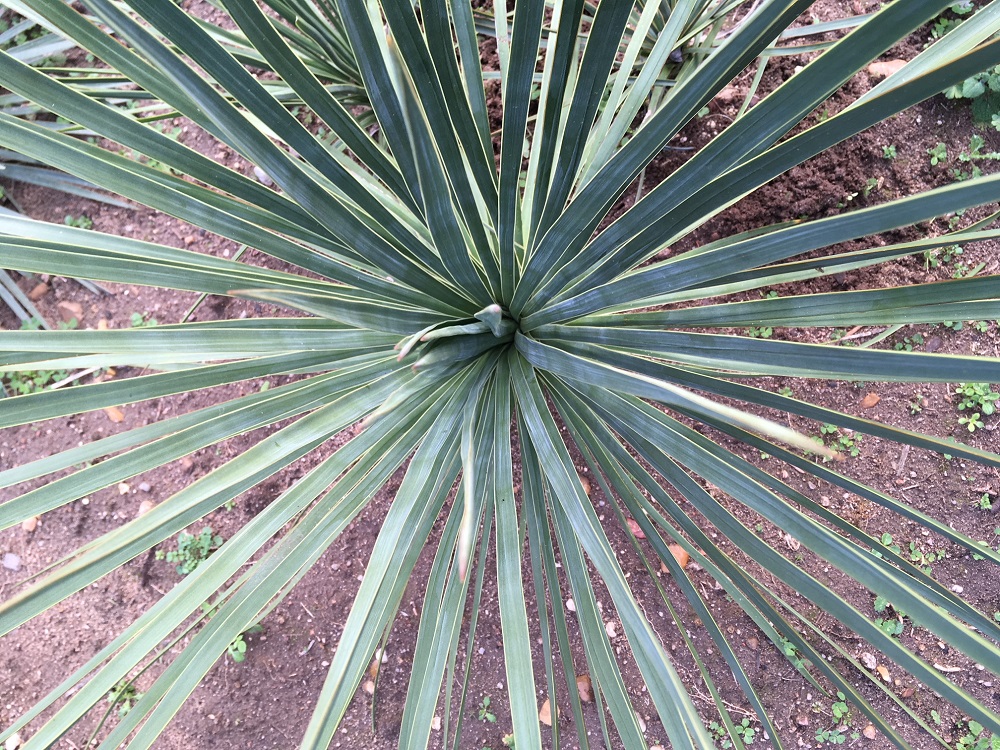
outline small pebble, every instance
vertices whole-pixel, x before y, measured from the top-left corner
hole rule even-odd
[[[565,603],[566,609],[571,612],[575,612],[576,608],[574,600],[572,598],[568,598]]]
[[[441,716],[435,715],[432,719],[431,726],[432,730],[436,731],[440,731],[441,727]]]
[[[120,495],[124,495],[129,493],[131,488],[127,483],[122,482],[118,484],[118,490]]]
[[[254,166],[253,171],[255,178],[262,184],[267,187],[271,187],[274,183],[272,178],[262,169],[258,166]]]
[[[877,732],[875,728],[872,724],[868,724],[862,731],[862,733],[866,739],[873,740],[877,736]]]
[[[138,487],[140,491],[147,493],[151,491],[151,485],[147,482],[141,482]]]
[[[606,631],[609,638],[614,639],[617,634],[616,624],[612,621],[608,621],[605,625]]]
[[[21,568],[21,558],[17,555],[13,553],[6,553],[3,557],[2,564],[3,568],[17,573]]]
[[[957,594],[961,594],[964,590],[962,586],[955,584],[957,585],[952,585],[950,588],[951,591]]]
[[[877,666],[877,662],[875,656],[869,653],[865,652],[860,655],[860,659],[865,668],[870,670],[874,670]]]
[[[138,509],[137,516],[141,516],[147,513],[155,507],[154,503],[148,500],[143,500],[140,504]]]
[[[39,520],[37,516],[33,516],[24,520],[21,525],[22,530],[27,533],[31,533],[35,531]]]
[[[6,741],[4,746],[5,750],[17,750],[21,746],[22,742],[20,735],[15,733],[9,737]]]

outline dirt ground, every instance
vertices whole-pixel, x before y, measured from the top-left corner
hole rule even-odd
[[[334,543],[291,594],[262,621],[263,633],[249,635],[246,662],[221,658],[155,747],[165,750],[295,747],[304,731],[400,473]],[[796,168],[700,229],[674,252],[732,233],[804,216],[821,217],[947,184],[974,134],[985,139],[984,152],[1000,151],[1000,134],[974,126],[968,106],[938,96]],[[179,581],[173,565],[149,552],[0,640],[0,727],[6,727]],[[0,569],[0,597],[9,598],[21,583],[80,546],[135,517],[143,501],[157,503],[246,449],[267,433],[260,431],[229,440],[45,514],[32,532],[17,527],[0,533],[0,556],[11,552],[20,558],[20,570]],[[863,437],[843,471],[995,547],[1000,540],[1000,472],[872,437]],[[888,748],[886,738],[862,734],[868,723],[858,710],[835,722],[830,698],[815,690],[720,590],[711,598],[713,614],[737,646],[745,668],[789,747],[822,747],[816,732],[844,725],[849,747]],[[985,426],[971,434],[961,423],[953,384],[917,385],[769,380],[762,381],[770,391],[790,387],[798,398],[899,427],[957,440],[1000,453],[999,416],[985,417]],[[902,549],[936,555],[932,575],[988,615],[1000,610],[1000,584],[993,568],[884,509],[745,449],[743,454],[874,536],[889,534]],[[401,615],[388,638],[376,693],[360,688],[333,747],[395,747],[426,580],[435,547],[432,538],[406,590]],[[250,382],[123,406],[121,422],[103,411],[5,430],[0,435],[0,469],[16,466],[69,447],[258,390],[262,381]],[[115,208],[25,186],[6,186],[31,217],[61,223],[68,217],[87,216],[98,230],[232,258],[238,246],[150,210]],[[500,748],[510,725],[492,553],[479,614],[460,748]],[[108,284],[108,293],[95,295],[70,279],[52,278],[36,304],[53,322],[79,310],[79,326],[122,328],[140,320],[177,323],[197,301],[196,295]],[[913,257],[797,287],[797,292],[898,285],[943,279],[981,267],[980,274],[1000,271],[998,245],[982,243],[953,256]],[[711,706],[676,628],[656,604],[659,596],[597,487],[592,495],[630,582],[691,685],[708,722]],[[885,340],[880,347],[1000,357],[1000,322],[983,320],[978,326],[911,325]],[[710,105],[710,114],[689,125],[647,173],[647,187],[674,169],[730,121],[752,76],[749,70]],[[316,451],[191,528],[209,526],[225,539],[333,450],[333,444]],[[749,526],[873,618],[875,596],[733,502],[726,500]],[[992,710],[1000,710],[998,678],[907,622],[900,641],[958,670],[953,678]],[[926,720],[937,711],[942,733],[955,745],[966,717],[892,665],[880,663],[894,692]],[[619,626],[613,641],[650,746],[667,744]],[[192,321],[272,314],[270,307],[211,296],[196,306]],[[709,645],[702,653],[736,719],[752,714],[720,656]],[[920,747],[930,747],[899,711],[855,673],[857,685]],[[251,176],[253,168],[195,132],[182,131],[180,139]],[[665,573],[660,578],[696,644],[709,636]],[[869,0],[824,0],[812,10],[821,21],[878,6]],[[815,118],[826,116],[876,83],[877,77],[863,72]],[[762,86],[766,90],[792,74],[801,60],[788,56],[771,61]],[[814,614],[858,657],[865,652],[864,643],[817,610]],[[82,748],[101,717],[95,712],[57,747]],[[923,31],[882,58],[910,59],[928,39]],[[576,747],[576,735],[562,688],[561,746]],[[604,746],[593,702],[583,704],[593,747]],[[823,330],[795,334],[798,340],[829,341],[845,333]],[[579,633],[569,618],[575,665],[585,672]],[[927,152],[941,142],[947,146],[947,164],[932,166]],[[689,568],[691,579],[704,591],[714,590],[707,572]],[[163,667],[159,661],[136,680],[144,690]],[[598,587],[607,621],[616,624],[609,595]],[[0,330],[19,325],[6,308],[0,308]],[[530,657],[538,675],[544,671],[538,640]],[[944,232],[947,218],[915,231]],[[800,420],[792,426],[818,434],[819,425]],[[971,211],[956,220],[965,227],[983,213]],[[243,260],[277,265],[250,250]],[[879,329],[846,332],[864,341]],[[37,288],[39,278],[21,278],[25,291]],[[434,731],[432,745],[444,746],[442,731]],[[995,171],[994,161],[981,161],[983,172]],[[0,501],[15,496],[10,488],[0,491]],[[464,669],[464,630],[458,668]],[[122,368],[119,379],[139,374]],[[529,621],[538,634],[537,612]]]

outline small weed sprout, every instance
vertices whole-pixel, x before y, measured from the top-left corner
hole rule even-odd
[[[176,570],[179,575],[187,575],[192,572],[217,549],[223,544],[223,538],[215,533],[211,527],[204,527],[198,535],[193,535],[182,532],[177,536],[177,549],[165,552],[158,550],[156,554],[156,559],[165,559],[169,562],[176,563]]]
[[[113,707],[117,705],[117,712],[120,717],[126,716],[133,706],[144,695],[136,687],[133,681],[126,679],[122,679],[110,690],[107,696],[107,700]]]
[[[935,166],[942,164],[947,160],[947,149],[946,144],[940,142],[933,147],[927,150],[927,153],[930,157],[930,165]]]
[[[491,698],[488,696],[484,696],[478,707],[478,720],[494,724],[498,721],[496,715],[490,710],[491,702]]]

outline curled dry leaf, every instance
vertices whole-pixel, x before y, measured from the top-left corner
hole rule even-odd
[[[588,497],[591,495],[592,489],[591,483],[588,477],[582,474],[579,474],[579,479],[583,488],[585,492]]]
[[[861,402],[861,406],[864,408],[872,408],[878,404],[880,400],[880,396],[876,393],[872,392],[867,394]]]
[[[888,669],[884,665],[880,665],[875,669],[884,682],[890,682],[890,675]]]
[[[124,413],[117,407],[107,407],[103,409],[111,422],[116,423],[121,423],[124,419]]]
[[[593,702],[593,691],[591,678],[586,674],[576,676],[576,683],[580,699],[584,702]]]

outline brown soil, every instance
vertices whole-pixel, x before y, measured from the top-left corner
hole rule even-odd
[[[155,747],[166,750],[196,748],[293,748],[303,733],[399,475],[347,529],[291,594],[263,621],[264,633],[248,636],[248,656],[242,665],[222,657]],[[927,151],[941,141],[948,147],[950,169],[975,132],[986,138],[986,151],[1000,150],[998,133],[975,128],[966,107],[939,96],[858,136],[789,173],[696,232],[687,247],[735,232],[803,216],[820,217],[950,182],[947,168],[930,166]],[[6,727],[179,581],[172,565],[145,554],[0,640],[0,727]],[[16,528],[0,533],[0,553],[13,552],[23,560],[19,573],[0,569],[0,596],[9,597],[27,577],[135,516],[143,499],[159,502],[261,439],[263,431],[230,440],[46,514],[32,533]],[[844,470],[853,477],[896,496],[977,539],[996,543],[997,516],[975,504],[985,494],[998,501],[999,472],[866,436]],[[793,387],[798,398],[1000,453],[999,416],[971,435],[959,423],[951,384],[920,386],[880,383],[798,382],[764,379],[767,388]],[[831,726],[830,699],[817,692],[759,633],[750,620],[720,591],[710,598],[714,615],[733,642],[789,746],[817,747],[816,731]],[[418,564],[390,636],[375,696],[360,688],[333,747],[395,747],[426,579],[435,547],[432,540]],[[933,569],[938,581],[963,588],[963,597],[988,614],[1000,609],[1000,583],[983,565],[877,506],[752,455],[757,462],[875,536],[889,532],[897,543],[946,553]],[[0,469],[18,465],[81,443],[260,389],[261,380],[122,407],[124,421],[115,424],[104,411],[4,431],[0,437]],[[499,748],[510,723],[492,556],[488,562],[460,748]],[[32,217],[61,223],[66,216],[88,215],[98,230],[231,257],[237,246],[151,211],[113,208],[37,189],[13,187],[18,200]],[[133,313],[147,314],[162,323],[178,322],[196,300],[194,295],[108,284],[110,294],[95,296],[71,280],[55,278],[38,304],[49,320],[60,320],[59,302],[82,305],[81,327],[127,327]],[[808,291],[906,284],[950,277],[959,263],[996,273],[999,264],[996,245],[967,246],[958,260],[932,268],[916,257],[805,286]],[[608,511],[607,532],[640,601],[650,604],[649,614],[710,720],[712,708],[676,629],[656,606],[658,596],[627,536]],[[232,510],[217,510],[193,528],[209,525],[226,539],[336,446],[327,446],[241,497]],[[917,333],[924,337],[923,350],[998,356],[998,323],[988,320],[985,331],[911,325],[881,345],[890,347]],[[907,626],[902,642],[962,671],[954,679],[995,711],[1000,705],[995,676],[941,645],[921,629]],[[954,740],[960,714],[889,664],[892,689],[924,717],[940,711],[943,732]],[[650,745],[666,742],[619,625],[613,641]],[[863,611],[873,613],[873,595],[804,549],[797,552],[805,569],[839,591]],[[741,103],[739,96],[715,99],[710,115],[688,126],[674,143],[698,147],[724,126]],[[211,297],[197,307],[193,320],[211,320],[274,312],[254,303]],[[702,652],[737,720],[749,709],[721,658],[710,647]],[[663,584],[697,645],[709,636],[665,574]],[[813,10],[821,19],[866,10],[878,3],[825,1]],[[647,186],[677,167],[690,152],[671,150],[648,169]],[[773,60],[762,86],[772,88],[802,62],[792,57]],[[576,747],[576,735],[562,691],[561,746]],[[58,746],[80,749],[98,718],[96,714]],[[596,708],[588,702],[585,714],[593,747],[603,746]],[[236,157],[205,138],[196,147],[236,165]],[[925,39],[914,38],[885,57],[909,59]],[[585,670],[576,622],[569,618],[575,665]],[[865,693],[892,717],[899,713],[855,674]],[[764,524],[758,532],[776,547],[784,544],[783,530]],[[847,86],[852,98],[872,86],[864,72]],[[690,576],[703,591],[713,591],[708,574],[693,569]],[[878,749],[889,745],[882,737],[856,740],[855,746]],[[495,722],[479,719],[478,704],[488,696]],[[868,722],[855,710],[848,721],[849,731],[860,731]],[[598,588],[607,621],[616,620],[607,592]],[[163,667],[156,663],[136,683],[143,690]],[[13,315],[0,307],[0,329],[17,328]],[[841,639],[856,656],[865,649],[845,631]],[[545,670],[539,645],[531,655],[537,676]],[[752,529],[759,520],[745,509],[736,510]],[[604,514],[606,500],[595,485],[593,500]],[[895,145],[897,159],[883,159],[883,146]],[[819,426],[801,420],[793,426],[815,433]],[[919,748],[927,741],[908,728],[906,733]],[[737,93],[750,83],[750,71],[736,82]],[[880,396],[874,407],[862,405],[869,392]],[[443,733],[436,731],[431,742],[441,746]],[[864,195],[869,177],[878,185]],[[139,374],[122,368],[118,378]],[[24,278],[25,291],[39,282]]]

